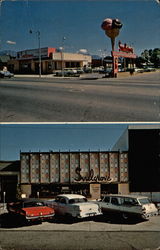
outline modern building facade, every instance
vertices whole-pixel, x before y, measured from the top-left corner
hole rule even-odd
[[[48,196],[53,196],[57,193],[66,191],[75,193],[75,192],[83,194],[93,197],[92,186],[96,184],[97,192],[101,193],[120,192],[122,188],[126,187],[125,183],[128,183],[128,152],[44,152],[35,152],[31,153],[23,152],[20,157],[21,159],[20,182],[21,189],[23,193],[27,193],[27,195],[35,196],[36,192],[39,192],[40,196],[44,196],[48,191]]]
[[[136,193],[146,195],[152,198],[155,197],[155,200],[160,202],[160,125],[129,125],[128,127],[117,141],[117,142],[110,151],[100,151],[74,152],[70,151],[66,152],[55,152],[51,151],[45,152],[20,152],[20,160],[13,162],[0,162],[0,177],[1,201],[3,201],[5,192],[5,200],[11,200],[15,198],[17,194],[24,194],[28,197],[32,197],[51,198],[60,193],[79,193],[91,198],[95,199],[106,193],[120,193],[124,194],[129,193]]]

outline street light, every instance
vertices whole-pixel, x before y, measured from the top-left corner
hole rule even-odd
[[[104,63],[104,60],[106,49],[102,50],[101,48],[99,51],[101,55],[101,63],[103,68],[104,64],[103,66]]]
[[[35,32],[37,34],[38,40],[38,48],[39,54],[38,52],[39,56],[39,77],[41,77],[41,45],[40,40],[41,42],[40,37],[41,39],[40,35],[40,31],[39,30]],[[31,35],[33,32],[32,30],[29,31]]]
[[[63,66],[64,62],[64,56],[63,52],[64,48],[64,42],[66,39],[66,37],[63,37],[62,40],[61,55],[62,67],[61,68],[62,72],[62,76],[64,76],[64,64]]]

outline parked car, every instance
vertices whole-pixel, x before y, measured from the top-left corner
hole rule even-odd
[[[60,71],[55,72],[55,75],[59,77],[63,77],[61,76],[68,77],[79,77],[80,75],[81,74],[77,73],[77,70],[66,69],[64,70],[62,71],[64,72]]]
[[[60,194],[62,195],[58,195],[55,200],[50,200],[46,201],[46,203],[47,205],[55,210],[55,214],[59,215],[68,216],[72,218],[81,218],[90,217],[92,216],[101,215],[102,213],[99,205],[93,202],[88,201],[84,196],[76,194]]]
[[[106,75],[103,77],[112,77],[112,72],[113,72],[112,68],[107,68],[105,69],[101,69],[103,70],[99,71],[99,73],[104,74]]]
[[[8,77],[9,78],[14,77],[14,74],[8,71],[0,71],[0,78],[3,78]]]
[[[12,202],[7,204],[7,208],[8,212],[14,214],[18,214],[22,216],[22,218],[29,222],[29,221],[33,221],[38,220],[38,221],[47,220],[53,219],[55,212],[53,208],[48,207],[41,201],[37,199],[22,199],[20,200],[15,201],[17,202]]]
[[[153,216],[158,215],[158,211],[156,207],[148,198],[148,197],[132,195],[121,195],[115,194],[113,195],[107,195],[99,202],[98,202],[101,207],[103,213],[106,214],[112,213],[113,214],[117,214],[121,215],[124,219],[128,219],[130,217],[135,217],[135,216],[146,220],[149,219],[150,216]]]
[[[144,72],[152,72],[156,71],[156,69],[152,67],[145,67],[143,68]]]
[[[141,73],[143,73],[145,71],[141,68],[134,68],[134,72]]]

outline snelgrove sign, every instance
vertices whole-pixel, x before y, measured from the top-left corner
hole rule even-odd
[[[25,152],[20,154],[21,166],[20,181],[22,184],[26,183],[31,183],[35,184],[46,183],[46,184],[53,183],[114,183],[128,182],[128,152],[47,152],[43,153],[35,152],[31,153],[29,152]]]

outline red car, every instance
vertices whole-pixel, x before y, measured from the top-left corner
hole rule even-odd
[[[54,209],[46,206],[45,205],[42,201],[35,199],[23,199],[15,202],[9,203],[7,205],[7,209],[9,213],[18,214],[22,216],[27,222],[32,221],[39,220],[37,221],[50,220],[54,218],[55,213]]]

